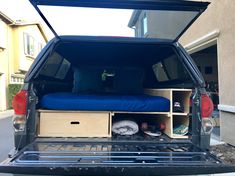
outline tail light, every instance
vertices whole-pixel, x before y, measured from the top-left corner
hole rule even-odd
[[[21,91],[19,92],[14,96],[12,104],[14,111],[16,115],[26,115],[27,98],[27,91]]]
[[[202,94],[201,99],[201,114],[202,118],[206,118],[211,117],[212,114],[214,109],[213,103],[209,96],[205,94]]]
[[[22,91],[19,92],[14,96],[12,104],[15,114],[13,117],[13,125],[15,129],[16,132],[23,131],[25,130],[26,120],[27,104],[27,98],[28,94],[27,91],[22,90]]]
[[[202,124],[202,128],[204,133],[206,134],[210,134],[212,131],[214,127],[214,124],[211,118],[214,108],[213,102],[212,101],[210,97],[206,94],[202,94],[201,99],[201,108]]]

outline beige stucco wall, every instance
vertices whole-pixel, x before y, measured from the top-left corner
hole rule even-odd
[[[12,52],[14,57],[13,57],[11,61],[10,60],[11,73],[15,73],[18,72],[19,64],[19,54],[18,56],[19,50],[18,52],[19,48],[18,32],[17,28],[13,27],[12,28],[12,33],[13,37],[12,39],[12,43],[14,50],[10,51]]]
[[[24,50],[24,39],[23,34],[26,33],[30,34],[34,38],[36,42],[39,42],[45,45],[45,41],[42,35],[37,26],[38,25],[29,25],[27,26],[19,26],[15,28],[15,33],[14,31],[15,37],[14,36],[15,44],[15,55],[14,53],[15,59],[15,69],[14,67],[15,72],[18,71],[27,71],[31,65],[38,53],[35,54],[34,57],[29,56],[25,55]]]
[[[7,102],[6,104],[7,96],[7,86],[9,83],[9,79],[10,77],[9,72],[11,68],[10,67],[9,60],[12,60],[13,55],[12,54],[10,51],[12,50],[12,43],[10,42],[12,38],[12,29],[6,24],[2,21],[0,21],[0,27],[5,29],[3,30],[2,30],[4,34],[0,34],[3,35],[4,35],[4,48],[0,48],[0,111],[2,111],[6,109],[7,107]],[[1,37],[0,40],[3,40]]]
[[[220,102],[222,104],[226,104],[235,106],[235,100],[234,96],[235,92],[235,83],[232,72],[235,74],[235,52],[234,48],[235,44],[234,45],[235,35],[235,14],[234,16],[235,9],[235,5],[234,0],[211,0],[212,3],[209,6],[207,10],[190,28],[180,40],[180,41],[184,46],[194,41],[215,30],[219,30],[220,32],[217,45],[218,47],[218,63],[220,91],[220,97],[221,95]]]
[[[220,31],[217,42],[218,57],[219,87],[220,100],[220,104],[226,105],[235,106],[235,70],[235,23],[235,5],[234,0],[210,0],[211,3],[206,11],[190,28],[182,37],[180,41],[184,46],[200,38],[213,31],[218,30]],[[231,118],[235,118],[235,114],[221,113],[221,129],[221,133],[222,139],[226,141],[235,145],[235,138],[231,132],[235,127],[235,123],[232,123]],[[230,129],[230,132],[227,131],[222,129]]]

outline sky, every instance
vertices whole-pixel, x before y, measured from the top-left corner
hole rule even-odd
[[[127,25],[132,13],[132,10],[104,9],[86,8],[64,7],[41,6],[39,7],[57,33],[60,35],[80,35],[113,36],[134,36],[134,30],[127,27]],[[15,20],[38,21],[42,23],[50,39],[54,36],[50,33],[44,22],[33,7],[28,0],[0,0],[0,10],[12,19]]]

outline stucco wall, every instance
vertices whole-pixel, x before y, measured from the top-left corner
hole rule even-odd
[[[17,70],[26,71],[28,70],[38,53],[35,53],[35,56],[33,57],[25,55],[24,50],[24,39],[23,34],[26,33],[30,34],[35,40],[36,44],[39,42],[45,45],[45,41],[38,28],[37,25],[31,25],[27,26],[20,26],[15,30],[17,30],[17,34],[16,39],[18,44],[17,48],[19,49],[16,49],[17,53],[15,55],[19,58],[15,58],[17,59],[19,64]],[[37,48],[37,45],[36,46]]]
[[[18,38],[17,40],[19,34],[18,33],[18,29],[15,27],[12,28],[12,33],[13,37],[12,39],[12,43],[14,50],[10,51],[12,52],[14,57],[12,59],[10,62],[11,63],[10,65],[11,69],[10,73],[16,73],[18,72],[19,64],[19,43]]]
[[[218,62],[220,93],[220,103],[223,104],[231,105],[235,106],[235,96],[234,98],[235,90],[235,82],[233,76],[235,73],[235,52],[234,48],[235,44],[234,45],[235,35],[235,14],[234,16],[235,9],[235,5],[234,0],[213,1],[211,0],[211,3],[206,11],[190,28],[181,38],[180,41],[184,46],[194,41],[215,30],[219,30],[220,32],[217,45],[218,47]]]
[[[4,35],[4,48],[1,48],[0,51],[0,111],[6,110],[7,108],[6,99],[7,101],[7,86],[9,82],[9,70],[11,69],[9,65],[9,60],[12,59],[12,55],[10,51],[12,50],[12,43],[10,42],[12,38],[12,30],[8,25],[1,21],[0,23],[0,27],[5,29],[3,30],[1,30],[5,33],[0,35]],[[3,39],[1,38],[0,38],[1,41]]]

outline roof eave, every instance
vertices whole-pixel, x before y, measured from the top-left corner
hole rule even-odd
[[[48,42],[48,38],[47,37],[44,29],[40,23],[38,22],[24,22],[20,23],[15,23],[11,25],[14,26],[26,26],[33,25],[37,25],[38,28],[44,39],[46,43]]]
[[[2,19],[2,21],[3,21],[7,24],[12,24],[14,21],[6,15],[0,11],[0,19]]]

